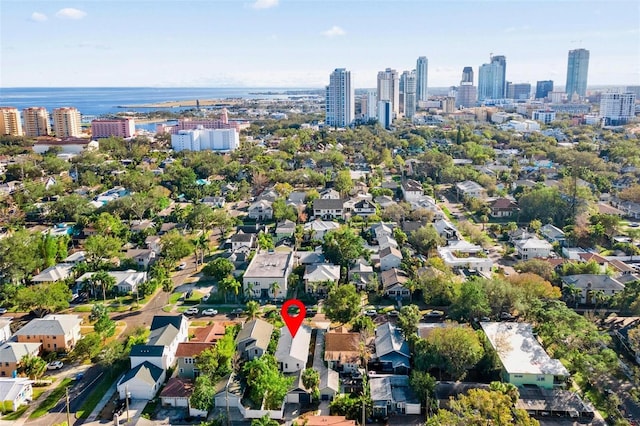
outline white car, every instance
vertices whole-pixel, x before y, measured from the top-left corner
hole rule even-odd
[[[190,307],[192,308],[188,308],[184,313],[186,315],[197,315],[199,311],[197,307]]]
[[[63,362],[59,361],[54,361],[49,363],[48,363],[46,368],[48,369],[46,370],[57,370],[63,368]]]
[[[373,317],[371,316],[375,316],[377,315],[377,311],[374,309],[370,309],[365,312],[365,315],[369,316]]]
[[[185,262],[183,262],[179,264],[177,268],[179,270],[185,270],[187,266],[187,263]]]
[[[208,309],[204,309],[206,310],[202,311],[202,315],[209,316],[213,316],[218,314],[218,312],[216,309],[212,309],[210,308]]]

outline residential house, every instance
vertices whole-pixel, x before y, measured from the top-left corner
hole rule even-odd
[[[196,357],[201,353],[215,345],[211,342],[181,342],[178,346],[176,353],[178,376],[184,379],[195,379],[199,374],[199,372],[195,365]]]
[[[45,283],[52,282],[61,281],[67,278],[72,275],[73,269],[75,265],[71,263],[59,263],[44,270],[38,274],[31,278],[32,283]]]
[[[168,362],[169,358],[169,351],[167,346],[161,345],[138,344],[132,346],[130,352],[129,356],[132,369],[144,363],[150,363],[163,370],[167,370],[170,366]]]
[[[214,404],[216,408],[232,407],[236,408],[241,406],[241,400],[244,394],[245,390],[244,386],[239,377],[234,373],[232,373],[221,379],[216,385],[214,391]]]
[[[76,315],[72,315],[50,314],[42,318],[37,318],[32,320],[14,334],[18,342],[23,343],[32,343],[36,342],[42,344],[42,349],[46,351],[70,351],[81,338],[80,326],[83,319]]]
[[[391,372],[395,374],[408,374],[410,366],[410,353],[408,343],[403,336],[399,328],[390,323],[385,323],[376,328],[375,345],[375,361],[379,363],[383,372]]]
[[[42,344],[38,342],[29,343],[13,342],[7,342],[0,345],[0,377],[15,377],[20,366],[24,356],[28,355],[33,356],[37,356],[40,352]]]
[[[442,219],[446,217],[440,207],[433,198],[425,195],[417,200],[410,202],[412,209],[416,210],[420,209],[424,209],[433,213],[433,220]]]
[[[481,198],[481,199],[486,197],[486,190],[482,186],[475,182],[471,181],[463,181],[465,182],[460,182],[455,185],[457,196],[462,198],[466,197],[471,198]]]
[[[461,239],[460,235],[456,227],[450,222],[447,220],[441,219],[434,221],[433,225],[436,231],[441,238],[446,241],[459,240]]]
[[[152,229],[155,225],[153,221],[146,219],[142,220],[137,220],[131,221],[130,226],[130,231],[134,233],[138,233],[147,231]]]
[[[516,249],[516,253],[522,260],[526,260],[536,258],[548,258],[550,255],[553,249],[552,245],[548,242],[537,237],[532,237],[527,239],[514,241],[514,244]]]
[[[17,377],[19,378],[0,378],[0,403],[2,403],[3,411],[17,411],[20,406],[25,405],[32,401],[33,397],[32,381],[27,378]]]
[[[565,379],[569,377],[569,373],[559,360],[553,359],[547,354],[534,335],[531,324],[515,322],[480,322],[481,326],[498,357],[502,366],[502,377],[503,381],[519,386],[531,385],[547,389],[552,389],[558,387],[564,387]]]
[[[345,416],[325,415],[317,415],[313,416],[303,416],[303,424],[306,426],[356,426],[355,420],[347,420]]]
[[[339,192],[334,189],[330,188],[321,191],[320,194],[320,199],[326,199],[339,200],[341,197]]]
[[[340,266],[331,264],[321,263],[323,264],[314,264],[306,266],[303,278],[305,285],[305,290],[307,293],[318,294],[326,294],[330,285],[333,284],[337,284],[340,279]]]
[[[221,196],[220,197],[216,196],[210,196],[202,198],[201,203],[215,209],[216,208],[222,208],[225,206],[226,202],[225,198]]]
[[[279,197],[278,193],[272,188],[268,188],[263,191],[257,198],[258,202],[263,200],[272,203]]]
[[[311,403],[312,397],[310,391],[305,388],[302,378],[303,369],[301,369],[296,372],[292,376],[294,379],[287,393],[285,398],[285,402],[294,404],[298,404],[307,405]]]
[[[372,225],[371,229],[377,240],[383,237],[393,237],[394,233],[394,224],[390,223],[379,222]]]
[[[11,318],[0,318],[0,343],[10,340],[10,339],[12,335],[11,328]]]
[[[255,254],[243,276],[243,287],[246,294],[256,298],[265,299],[282,299],[287,296],[288,284],[288,279],[292,271],[293,265],[293,253],[289,252],[284,253],[280,252],[259,252]]]
[[[411,415],[420,415],[421,403],[410,388],[408,375],[386,375],[379,377],[371,377],[369,382],[371,398],[373,403],[373,416],[379,418],[387,418],[390,414]]]
[[[392,197],[384,195],[383,195],[375,198],[374,197],[374,202],[376,203],[383,209],[397,204],[393,199]]]
[[[397,268],[391,268],[391,269],[381,272],[380,276],[384,294],[393,299],[410,299],[411,293],[404,285],[409,281],[409,277],[407,273]]]
[[[292,191],[287,199],[286,203],[288,206],[290,205],[296,208],[297,211],[300,208],[304,208],[305,206],[306,196],[306,192],[300,191]]]
[[[361,338],[359,333],[349,332],[343,326],[324,334],[325,343],[324,350],[324,359],[327,363],[328,367],[340,372],[351,373],[356,373],[361,364],[361,348],[360,346]]]
[[[578,275],[571,275],[562,277],[563,287],[570,285],[581,290],[580,297],[580,303],[591,305],[598,303],[596,293],[602,292],[603,295],[610,297],[624,290],[625,286],[621,281],[616,278],[603,274],[580,274]]]
[[[455,271],[459,271],[465,269],[471,270],[483,273],[490,273],[493,266],[492,260],[484,255],[484,251],[481,246],[472,244],[462,239],[457,241],[451,241],[448,246],[437,248],[438,253],[446,265],[450,267]]]
[[[155,262],[157,254],[154,250],[148,249],[130,249],[126,251],[125,257],[134,261],[139,268],[147,269],[151,264]]]
[[[340,225],[336,222],[332,221],[328,221],[317,219],[303,224],[305,234],[310,235],[312,239],[322,240],[325,234],[330,231],[339,229]]]
[[[379,250],[382,250],[386,248],[391,247],[398,249],[399,246],[396,240],[392,237],[387,236],[383,236],[378,239],[378,246]]]
[[[86,261],[86,255],[85,251],[76,251],[68,256],[68,257],[64,259],[62,263],[66,263],[75,265]]]
[[[512,217],[513,213],[519,210],[517,203],[513,200],[505,198],[497,198],[496,200],[492,201],[489,205],[491,211],[490,214],[493,217],[497,218]]]
[[[139,285],[147,281],[148,277],[147,272],[139,272],[131,270],[125,271],[109,271],[108,274],[115,279],[114,289],[121,294],[130,294],[138,291]],[[84,283],[92,277],[96,272],[88,272],[79,277],[76,281],[77,288],[82,288]]]
[[[548,242],[552,243],[557,243],[563,246],[566,240],[564,231],[558,228],[551,224],[546,224],[540,228],[540,233]]]
[[[323,198],[314,200],[313,205],[313,214],[314,218],[329,219],[343,219],[344,215],[344,200],[340,199],[321,199]]]
[[[128,371],[117,384],[117,389],[120,399],[126,399],[128,393],[131,399],[138,400],[152,400],[164,382],[166,375],[166,371],[150,362],[146,361]]]
[[[364,290],[374,277],[373,267],[367,263],[364,259],[358,259],[353,266],[349,269],[348,274],[349,283],[350,282],[355,284],[358,290]]]
[[[265,321],[259,319],[255,319],[245,323],[236,337],[236,342],[237,350],[243,358],[250,360],[261,357],[267,350],[273,330],[273,325]]]
[[[408,180],[403,181],[401,186],[404,200],[408,202],[413,202],[418,200],[424,196],[424,191],[421,183],[417,181],[410,179],[406,179]]]
[[[248,209],[248,218],[256,220],[268,220],[272,219],[273,215],[272,201],[262,200],[258,200],[251,204]]]
[[[293,338],[288,327],[282,327],[280,337],[275,354],[275,357],[278,362],[279,368],[283,373],[293,373],[305,368],[309,356],[311,336],[311,329],[303,324],[298,330]]]
[[[376,205],[372,202],[368,200],[364,199],[355,203],[352,212],[355,215],[360,216],[366,218],[376,214]]]
[[[243,247],[250,249],[254,248],[256,244],[256,234],[252,233],[245,233],[241,230],[240,230],[230,238],[231,246],[231,251],[236,251]]]
[[[319,246],[313,251],[299,251],[295,252],[295,264],[299,266],[304,266],[321,263],[324,263],[326,260],[321,246]]]
[[[315,349],[313,352],[313,362],[312,366],[314,370],[318,372],[320,377],[319,391],[321,400],[326,401],[331,401],[340,390],[339,374],[335,369],[328,368],[323,358],[323,352],[325,345],[325,331],[318,328],[315,341]]]
[[[380,268],[383,272],[392,268],[398,268],[402,261],[403,257],[401,253],[397,248],[391,247],[386,247],[380,251]]]
[[[167,356],[166,365],[173,366],[175,362],[175,355],[179,344],[188,340],[188,321],[186,317],[181,314],[175,315],[157,315],[153,317],[150,329],[151,332],[147,341],[147,345],[161,345],[167,347],[168,351]]]
[[[151,235],[146,237],[145,241],[145,245],[147,249],[151,250],[156,253],[156,255],[160,254],[162,250],[161,236],[157,235]]]
[[[276,225],[276,238],[279,240],[283,238],[290,238],[294,236],[296,225],[293,221],[287,219],[281,222]]]
[[[160,400],[163,407],[167,406],[176,407],[190,407],[189,399],[193,393],[194,387],[194,383],[190,380],[179,377],[171,377],[160,393]]]

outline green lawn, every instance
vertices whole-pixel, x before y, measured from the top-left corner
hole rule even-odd
[[[172,293],[169,298],[168,300],[168,304],[176,304],[182,296],[182,293]]]
[[[62,398],[65,393],[65,389],[71,384],[72,380],[71,378],[66,378],[57,386],[29,417],[31,419],[33,419],[41,417],[48,413],[58,402]]]
[[[86,399],[81,408],[77,411],[76,416],[77,418],[84,419],[90,415],[102,398],[107,392],[113,383],[113,382],[119,375],[120,371],[113,371],[112,375],[104,374],[100,382],[95,385],[94,386],[90,395]]]
[[[2,420],[10,421],[14,421],[20,418],[28,408],[30,406],[26,405],[22,405],[15,411],[10,413],[2,418]]]

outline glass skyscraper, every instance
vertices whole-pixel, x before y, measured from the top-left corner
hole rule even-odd
[[[501,55],[499,56],[491,56],[491,60],[489,64],[482,64],[479,69],[478,96],[478,100],[493,99],[504,99],[506,94],[506,57]]]
[[[425,56],[421,56],[417,59],[416,70],[416,91],[417,101],[424,101],[428,100],[427,86],[428,78],[428,60]]]
[[[353,87],[351,81],[351,76],[350,72],[343,68],[338,68],[331,73],[329,85],[326,88],[326,124],[330,126],[341,127],[348,127],[354,119],[355,106],[354,93]]]
[[[585,49],[577,49],[575,50],[570,50],[568,54],[568,58],[567,75],[565,91],[569,99],[576,93],[581,97],[586,97],[587,80],[589,60],[589,51]]]

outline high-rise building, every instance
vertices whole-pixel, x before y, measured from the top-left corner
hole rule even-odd
[[[377,96],[378,102],[383,101],[390,101],[392,110],[395,118],[399,115],[400,102],[399,101],[399,80],[397,71],[389,68],[384,71],[378,72],[377,79]]]
[[[22,123],[21,124],[20,114],[17,108],[11,107],[0,107],[0,135],[23,136]]]
[[[362,97],[362,101],[361,106],[363,118],[366,121],[373,120],[377,120],[377,95],[376,91],[370,90],[365,93]]]
[[[625,92],[634,93],[636,96],[636,100],[640,99],[640,86],[636,86],[638,85],[634,86],[627,86]]]
[[[417,84],[416,71],[414,70],[410,72],[403,73],[404,79],[403,107],[404,113],[406,118],[411,118],[415,115],[416,111],[417,101],[416,96]]]
[[[33,137],[46,136],[51,133],[51,126],[48,111],[43,107],[31,107],[23,109],[24,130],[26,137]]]
[[[569,50],[568,56],[567,75],[565,91],[570,100],[576,93],[581,97],[585,97],[586,95],[588,69],[590,52],[584,49]]]
[[[457,107],[462,107],[467,108],[475,106],[477,98],[477,87],[468,82],[463,82],[458,88],[455,102]]]
[[[350,72],[343,68],[336,68],[330,75],[330,79],[329,84],[326,88],[326,124],[330,126],[339,127],[346,127],[350,125],[354,119],[355,107],[354,91],[352,85]]]
[[[635,116],[635,101],[636,97],[634,93],[629,92],[625,93],[602,93],[600,101],[600,117],[604,119],[605,125],[621,125],[626,123]]]
[[[547,97],[549,92],[553,92],[554,88],[554,84],[552,80],[544,80],[542,81],[537,81],[536,85],[536,89],[535,98],[538,99],[543,99]]]
[[[416,91],[417,101],[428,101],[428,60],[426,56],[421,56],[417,58],[416,69]]]
[[[498,56],[491,56],[489,64],[480,65],[479,72],[478,97],[480,101],[487,99],[501,99],[505,98],[506,82],[506,60],[505,56],[500,55]]]
[[[171,140],[172,148],[176,151],[188,150],[193,151],[211,150],[218,152],[229,152],[239,148],[239,133],[234,129],[205,129],[202,125],[197,128],[190,130],[182,130],[171,136]]]
[[[381,126],[385,129],[390,130],[393,119],[393,110],[391,101],[387,100],[379,100],[377,110],[378,116],[378,120]]]
[[[121,118],[119,119],[100,119],[92,120],[91,127],[92,138],[96,139],[113,137],[130,138],[135,135],[135,122],[133,118]]]
[[[466,66],[463,68],[461,84],[462,83],[469,83],[473,84],[474,80],[474,76],[473,69],[471,66]]]
[[[556,118],[556,112],[553,110],[537,110],[532,112],[532,118],[533,120],[541,122],[545,124],[549,124],[555,120]]]
[[[510,99],[519,100],[526,100],[530,98],[531,90],[531,85],[528,83],[518,83],[514,84],[510,82],[507,82],[507,90],[506,97]]]
[[[53,109],[53,118],[54,128],[56,136],[60,138],[73,137],[77,137],[81,136],[81,116],[79,111],[73,107],[65,107],[61,108]]]

